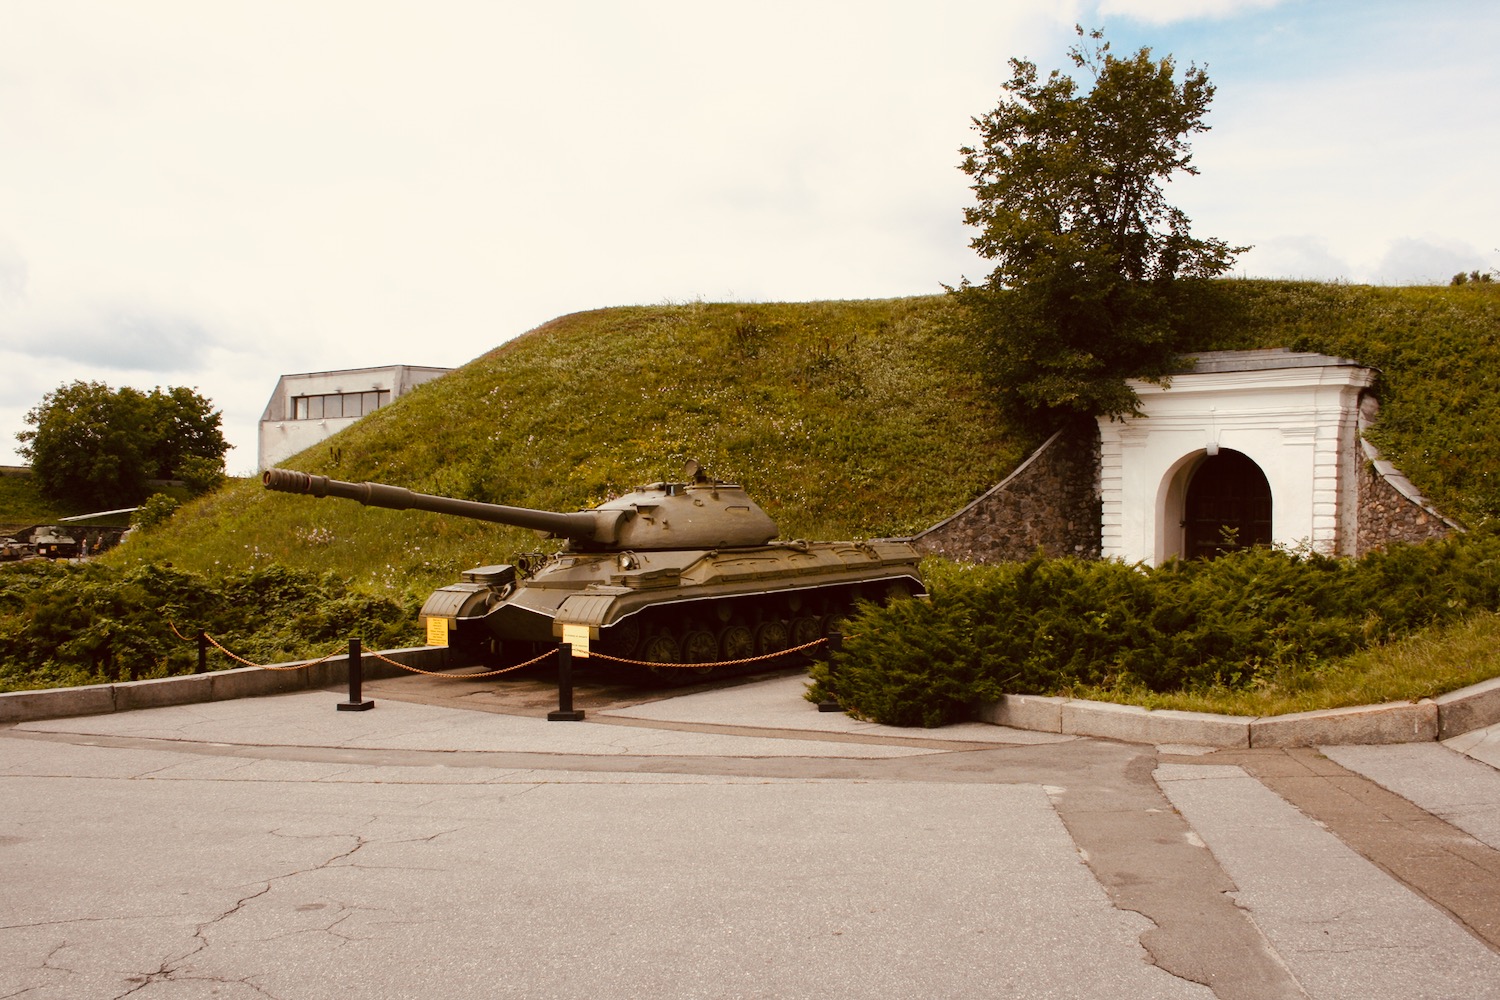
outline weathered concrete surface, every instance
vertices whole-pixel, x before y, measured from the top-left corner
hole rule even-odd
[[[1463,873],[1488,879],[1487,890],[1500,878],[1499,851],[1475,844],[1480,865],[1451,868],[1446,881],[1433,886],[1395,880],[1383,869],[1391,860],[1412,858],[1407,851],[1382,852],[1380,844],[1363,843],[1374,831],[1368,822],[1351,831],[1318,815],[1319,822],[1239,767],[1164,765],[1156,774],[1173,805],[1208,845],[1234,885],[1233,899],[1250,910],[1273,948],[1311,997],[1500,997],[1500,980],[1493,978],[1500,918],[1479,926],[1496,897],[1466,891]],[[1423,875],[1434,866],[1412,864],[1411,870]],[[1356,833],[1352,846],[1339,833]],[[1422,889],[1435,890],[1440,906]]]
[[[1387,744],[1445,740],[1500,723],[1500,678],[1431,699],[1262,717],[1236,716],[1161,710],[1059,697],[1009,695],[975,706],[975,718],[988,723],[1015,728],[1156,744],[1193,745],[1231,749],[1250,746],[1268,748],[1334,745]]]
[[[197,674],[60,689],[0,693],[0,723],[80,716],[286,693],[347,684],[349,663],[347,654],[326,660],[261,666],[246,666]],[[435,647],[418,647],[363,654],[360,665],[365,677],[376,680],[405,673],[400,666],[393,666],[388,660],[429,671],[440,670],[447,666],[448,650]]]
[[[1438,739],[1446,740],[1500,722],[1500,677],[1434,698],[1439,714]]]
[[[0,693],[0,724],[40,718],[81,716],[115,711],[113,685],[92,686],[31,691]]]
[[[1154,744],[1192,744],[1221,747],[1246,747],[1250,745],[1250,720],[1226,716],[1167,710],[1147,710],[1139,707],[1070,699],[1062,705],[1062,729],[1064,733]]]
[[[1438,712],[1436,704],[1428,699],[1417,703],[1401,702],[1372,706],[1353,707],[1258,718],[1250,724],[1250,746],[1263,748],[1298,747],[1338,744],[1387,744],[1430,741],[1438,739]]]
[[[1500,844],[1479,820],[1485,803],[1454,793],[1423,808],[1390,790],[1410,786],[1460,788],[1480,765],[1433,742],[1420,760],[1406,747],[1360,747],[1359,772],[1338,766],[1315,750],[1241,750],[1173,757],[1146,745],[982,727],[913,733],[817,713],[794,676],[642,704],[592,705],[585,723],[546,723],[528,702],[523,716],[506,714],[503,696],[476,712],[447,706],[483,701],[496,685],[419,679],[376,682],[373,712],[337,713],[331,690],[0,727],[0,915],[0,996],[57,997],[637,997],[1277,997],[1500,996],[1500,933],[1466,910],[1500,871]]]
[[[980,703],[976,711],[976,718],[991,724],[1049,733],[1062,733],[1063,705],[1069,702],[1067,698],[1029,695],[1005,695],[996,701]]]

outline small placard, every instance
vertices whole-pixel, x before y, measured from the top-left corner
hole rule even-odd
[[[589,657],[590,627],[586,625],[565,623],[562,627],[562,642],[572,646],[572,655],[576,657]]]
[[[449,619],[433,615],[426,620],[426,645],[436,647],[447,647],[449,643]]]

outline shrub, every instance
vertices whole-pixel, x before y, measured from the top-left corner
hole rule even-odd
[[[196,646],[185,639],[204,629],[234,653],[254,662],[269,663],[324,653],[350,637],[359,636],[372,648],[406,645],[416,638],[416,605],[411,599],[404,602],[353,592],[337,579],[273,566],[232,575],[213,585],[197,574],[151,564],[124,571],[99,564],[56,564],[33,562],[0,568],[0,691],[176,674],[196,669]]]
[[[140,505],[132,516],[131,523],[133,527],[143,531],[149,531],[167,522],[176,512],[180,505],[176,499],[164,493],[156,493],[149,497]]]
[[[861,607],[849,623],[845,650],[814,671],[814,698],[835,690],[844,707],[859,716],[893,725],[938,725],[963,717],[972,701],[1004,692],[1051,695],[1078,688],[1159,692],[1262,688],[1284,684],[1294,672],[1318,669],[1342,657],[1481,612],[1500,610],[1500,531],[1483,530],[1421,545],[1397,545],[1358,561],[1269,548],[1245,549],[1208,561],[1172,561],[1156,569],[1116,562],[1034,558],[1028,562],[976,567],[931,560],[926,565],[931,601]]]

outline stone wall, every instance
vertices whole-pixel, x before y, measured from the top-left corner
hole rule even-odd
[[[1029,560],[1038,550],[1049,556],[1100,557],[1100,507],[1097,486],[1099,447],[1097,428],[1092,425],[1058,432],[1041,445],[1013,474],[953,516],[911,538],[918,551],[973,563]]]
[[[1059,431],[1035,451],[1015,472],[962,510],[911,539],[919,551],[968,562],[1023,561],[1038,553],[1096,559],[1101,555],[1101,523],[1098,484],[1100,453],[1098,433],[1085,428]],[[1408,481],[1363,440],[1357,480],[1357,519],[1355,555],[1363,555],[1395,541],[1416,542],[1447,536],[1463,527],[1434,510]]]
[[[1409,481],[1366,442],[1361,442],[1364,459],[1357,478],[1358,493],[1356,555],[1360,556],[1379,549],[1392,542],[1417,542],[1443,537],[1463,529],[1459,524],[1445,517],[1432,508]]]

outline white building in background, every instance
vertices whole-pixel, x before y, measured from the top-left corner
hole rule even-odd
[[[1220,546],[1223,527],[1232,525],[1240,544],[1306,545],[1329,556],[1357,554],[1359,493],[1361,404],[1377,372],[1347,359],[1283,350],[1203,352],[1189,372],[1173,375],[1168,386],[1131,381],[1141,400],[1142,417],[1099,421],[1101,455],[1102,555],[1157,565],[1170,558],[1211,554]]]
[[[258,439],[258,467],[263,470],[316,444],[419,385],[437,378],[453,369],[399,365],[387,367],[282,375],[260,421]]]

